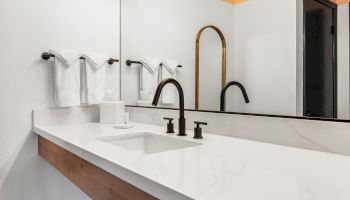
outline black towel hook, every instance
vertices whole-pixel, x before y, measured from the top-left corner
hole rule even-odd
[[[133,64],[141,64],[139,65],[143,64],[139,61],[127,60],[126,63],[127,66],[131,66]],[[178,65],[177,67],[182,68],[182,65]],[[163,66],[163,63],[160,63],[161,66]]]

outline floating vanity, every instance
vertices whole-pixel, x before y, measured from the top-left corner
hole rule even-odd
[[[64,120],[60,119],[39,121],[47,117],[35,117],[34,132],[39,136],[38,145],[40,156],[46,160],[93,199],[198,199],[281,200],[293,200],[297,199],[310,200],[345,200],[350,199],[350,158],[345,156],[252,141],[227,137],[203,132],[204,140],[193,139],[193,131],[187,131],[188,136],[180,137],[175,134],[166,134],[166,127],[139,123],[133,123],[134,127],[130,129],[115,129],[113,125],[100,124],[86,117],[77,121]]]
[[[133,186],[95,165],[68,151],[43,137],[39,136],[38,141],[38,152],[40,156],[46,160],[77,186],[91,197],[94,199],[155,199],[154,197]]]

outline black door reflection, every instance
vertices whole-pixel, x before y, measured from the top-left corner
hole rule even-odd
[[[336,21],[336,7],[328,2],[320,0],[304,0],[304,116],[316,117],[333,118],[337,118],[337,91],[336,54],[336,27],[334,22]]]

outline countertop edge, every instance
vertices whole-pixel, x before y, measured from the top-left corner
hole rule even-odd
[[[57,137],[35,126],[33,129],[33,133],[37,135],[41,136],[68,151],[95,165],[100,168],[113,175],[144,191],[159,199],[184,199],[182,200],[190,199],[194,199],[171,189],[165,186],[155,182],[139,174],[133,172],[117,164],[100,157],[92,152],[86,150],[75,145],[70,143],[70,142]]]

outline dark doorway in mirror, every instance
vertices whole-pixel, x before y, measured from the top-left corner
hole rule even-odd
[[[337,36],[336,32],[337,28],[337,6],[329,1],[323,0],[304,0],[304,81],[304,103],[303,108],[304,116],[312,117],[333,118],[337,118]]]

